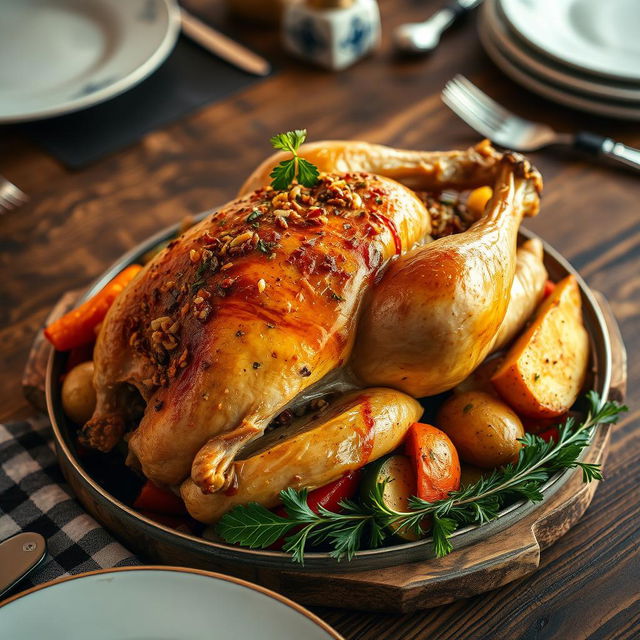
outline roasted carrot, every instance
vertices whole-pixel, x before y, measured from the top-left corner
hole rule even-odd
[[[54,322],[44,329],[45,336],[58,351],[66,351],[92,342],[96,336],[95,329],[104,318],[107,312],[117,297],[142,268],[140,265],[130,265],[121,272],[93,297]]]
[[[414,423],[406,434],[405,447],[407,455],[413,459],[416,468],[418,497],[424,500],[433,501],[445,498],[452,491],[459,489],[460,485],[461,468],[457,451],[449,437],[442,431],[431,425],[422,423]]]

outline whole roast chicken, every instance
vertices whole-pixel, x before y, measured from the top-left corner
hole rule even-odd
[[[312,188],[294,183],[284,191],[269,187],[269,173],[286,155],[277,153],[252,172],[236,199],[216,210],[163,249],[116,300],[101,328],[94,354],[97,408],[81,432],[86,445],[108,452],[124,437],[128,444],[128,463],[157,484],[180,489],[191,514],[210,523],[236,503],[255,499],[269,506],[277,503],[279,490],[287,486],[315,488],[394,449],[422,411],[415,398],[437,394],[456,386],[493,350],[506,343],[524,323],[539,298],[546,275],[539,243],[516,244],[521,219],[538,213],[541,177],[521,155],[497,152],[486,141],[466,151],[438,152],[404,151],[361,142],[326,141],[302,146],[299,154],[317,166],[321,176]],[[489,184],[494,192],[482,215],[463,232],[438,235],[429,196],[447,190],[462,191]],[[277,427],[279,419],[304,398],[321,398],[323,389],[345,392],[329,403],[317,399],[314,414]],[[147,405],[141,420],[132,430],[128,424],[132,385]]]

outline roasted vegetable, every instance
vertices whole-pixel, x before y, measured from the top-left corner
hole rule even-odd
[[[406,452],[413,460],[416,467],[417,485],[417,496],[423,500],[432,501],[444,498],[450,492],[458,489],[460,485],[460,464],[458,454],[451,440],[444,432],[429,424],[414,423],[408,431],[406,439]]]
[[[171,492],[170,490],[159,487],[152,482],[147,480],[133,504],[133,507],[141,511],[146,511],[169,516],[176,516],[185,515],[187,512],[183,502],[180,497]]]
[[[524,437],[524,429],[519,418],[504,402],[493,396],[481,391],[470,391],[453,396],[442,405],[437,417],[437,424],[452,440],[462,460],[468,463],[487,469],[495,468],[516,460],[521,446],[517,439]]]
[[[96,394],[93,382],[94,365],[92,361],[88,361],[77,365],[65,376],[62,387],[62,403],[65,414],[77,424],[83,424],[92,416],[96,403]]]
[[[379,483],[384,483],[385,487],[382,496],[383,502],[391,509],[405,512],[409,510],[409,498],[416,494],[417,487],[415,465],[409,457],[401,454],[392,454],[374,462],[367,466],[360,488],[361,499],[367,501]],[[394,524],[388,527],[403,540],[416,540],[420,538],[414,530]]]
[[[570,275],[559,283],[541,305],[532,323],[510,348],[501,366],[492,378],[492,382],[500,394],[512,408],[523,415],[536,418],[557,416],[566,412],[574,403],[584,383],[589,355],[589,338],[582,322],[581,300],[578,285],[574,276]]]
[[[54,322],[44,329],[45,336],[57,351],[66,351],[93,342],[96,337],[96,329],[117,297],[127,285],[143,268],[138,265],[130,265],[121,272],[93,297]]]
[[[481,216],[485,209],[487,203],[491,198],[493,194],[492,188],[488,186],[483,186],[475,189],[470,192],[466,202],[467,207],[478,217]]]

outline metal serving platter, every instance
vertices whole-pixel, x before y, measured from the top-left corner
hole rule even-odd
[[[254,569],[266,568],[284,571],[327,572],[344,572],[370,570],[428,559],[434,556],[433,544],[430,538],[372,550],[359,551],[350,562],[344,561],[339,563],[326,552],[306,552],[304,567],[292,562],[289,555],[278,551],[247,549],[184,533],[158,523],[142,515],[108,492],[88,471],[77,451],[75,443],[76,428],[67,419],[62,410],[59,379],[64,372],[66,354],[52,351],[49,361],[46,380],[47,403],[54,434],[58,459],[67,480],[86,509],[131,548],[159,561],[177,563],[198,567],[230,569],[239,565]],[[545,264],[551,278],[556,281],[569,274],[576,276],[582,295],[584,322],[591,341],[591,366],[587,386],[597,391],[602,398],[608,398],[612,371],[611,345],[605,320],[592,292],[571,265],[552,247],[544,242]],[[539,504],[517,502],[504,509],[497,519],[487,524],[467,526],[456,531],[451,539],[455,548],[460,548],[485,539],[509,527],[537,508]],[[159,243],[173,237],[178,227],[177,223],[154,235],[121,257],[93,283],[79,300],[78,304],[92,296],[125,267],[140,260],[142,256]],[[546,482],[542,490],[546,501],[571,478],[571,470],[557,473]],[[537,237],[533,232],[521,227],[520,238],[525,239]],[[205,212],[196,217],[198,222],[211,212]]]

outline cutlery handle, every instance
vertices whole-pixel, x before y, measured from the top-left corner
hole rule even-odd
[[[455,23],[456,21],[472,11],[476,7],[484,0],[453,0],[440,10],[433,15],[427,22],[431,22],[438,29],[443,32]]]
[[[610,138],[587,132],[579,132],[575,137],[573,144],[574,148],[602,158],[606,158],[624,166],[640,170],[640,149],[633,148],[616,141]]]
[[[33,532],[22,532],[0,543],[0,597],[41,563],[46,556],[46,541],[40,534]]]
[[[249,73],[261,76],[267,76],[272,68],[267,60],[203,22],[188,12],[181,8],[181,26],[184,34],[204,48],[225,60]]]

